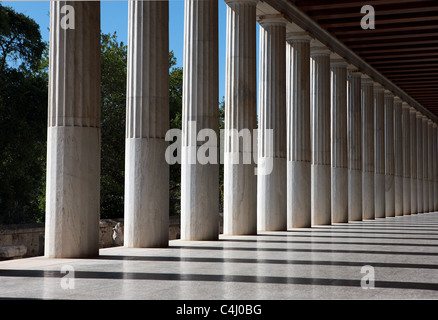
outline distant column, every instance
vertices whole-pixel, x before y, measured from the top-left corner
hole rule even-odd
[[[438,142],[438,138],[437,134],[438,132],[436,123],[433,123],[433,131],[432,135],[433,141],[432,145],[433,145],[432,153],[433,165],[433,205],[434,211],[438,211],[438,160],[437,158],[438,156],[437,151],[438,153],[438,148],[437,144]]]
[[[429,150],[429,145],[428,124],[428,120],[426,116],[423,116],[422,121],[422,125],[423,133],[422,131],[423,141],[423,210],[425,213],[430,211],[429,204],[429,193],[428,172],[429,168],[428,166],[429,154],[428,156]]]
[[[227,26],[225,108],[225,130],[227,134],[225,140],[224,167],[224,213],[223,234],[257,234],[257,177],[255,173],[255,166],[253,160],[251,139],[244,140],[253,136],[253,130],[257,128],[257,124],[256,43],[256,8],[257,0],[224,0],[227,4]]]
[[[363,170],[362,192],[363,192],[362,204],[363,210],[363,220],[375,219],[374,175],[375,174],[374,157],[374,112],[373,89],[373,80],[366,75],[362,76],[361,93],[362,115],[363,126],[362,130]]]
[[[355,67],[351,66],[349,69],[348,77],[347,104],[347,119],[348,123],[347,128],[348,150],[348,209],[349,221],[362,221],[362,124],[361,101],[361,74]]]
[[[411,215],[411,196],[410,191],[411,183],[411,179],[410,142],[410,122],[409,105],[403,101],[402,106],[402,135],[403,169],[403,215]]]
[[[394,173],[395,171],[394,178],[395,200],[395,216],[403,216],[403,150],[402,127],[402,101],[399,97],[395,97],[394,100]]]
[[[374,83],[374,142],[375,150],[374,154],[375,170],[375,186],[374,190],[375,200],[375,218],[385,218],[385,146],[384,123],[384,87],[377,83]]]
[[[416,122],[417,124],[416,117],[416,110],[411,106],[409,110],[410,112],[410,155],[411,167],[410,165],[411,173],[411,214],[415,214],[418,212],[417,197],[417,151],[417,139],[416,135],[417,133]]]
[[[263,231],[278,231],[287,229],[287,200],[286,195],[287,185],[286,181],[287,173],[286,144],[286,26],[286,20],[280,16],[264,16],[259,19],[260,28],[259,81],[259,115],[258,166],[264,161],[272,164],[272,171],[268,174],[258,176],[258,198],[257,229]],[[272,143],[269,138],[273,138]]]
[[[311,171],[310,167],[311,163],[310,122],[310,43],[311,37],[306,33],[295,33],[287,33],[286,58],[286,73],[287,132],[287,227],[292,228],[311,227]]]
[[[429,118],[428,123],[428,134],[429,138],[428,139],[429,143],[428,160],[428,174],[429,196],[429,210],[430,212],[434,211],[434,204],[433,189],[434,191],[433,182],[433,122]]]
[[[169,50],[168,39],[168,1],[129,1],[129,16],[128,61],[126,139],[125,168],[125,209],[124,232],[124,245],[128,247],[167,247],[169,237],[169,167],[165,160],[165,154],[168,144],[165,140],[166,133],[169,128],[169,75],[168,54]]]
[[[347,141],[347,64],[345,60],[336,56],[331,58],[330,62],[331,76],[331,211],[333,223],[344,223],[348,222],[348,164]]]
[[[385,120],[384,124],[385,136],[385,217],[395,217],[395,200],[394,177],[394,98],[393,94],[389,91],[385,89],[384,98],[384,104],[385,112],[384,116]]]
[[[181,187],[181,240],[217,240],[219,235],[219,165],[217,159],[202,159],[202,163],[197,155],[206,156],[206,151],[199,149],[206,144],[211,151],[217,151],[217,141],[202,143],[203,139],[208,139],[199,134],[201,129],[205,133],[213,133],[217,138],[219,117],[218,105],[219,101],[218,94],[218,0],[185,0],[184,27],[184,41],[182,127]]]
[[[311,117],[312,129],[312,147],[311,184],[311,199],[312,225],[331,225],[331,186],[330,141],[330,53],[329,49],[318,42],[312,43],[311,50],[311,107],[312,113]]]
[[[416,114],[416,125],[417,135],[416,133],[417,143],[417,209],[418,213],[424,213],[423,190],[423,143],[422,114],[417,111]]]
[[[100,184],[100,24],[100,1],[52,1],[50,5],[50,44],[47,155],[46,202],[45,256],[56,258],[81,258],[99,255]],[[66,3],[75,9],[75,29],[64,29],[60,23],[64,16],[62,9]]]

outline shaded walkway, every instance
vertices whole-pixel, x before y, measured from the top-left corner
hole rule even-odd
[[[263,232],[256,236],[222,236],[219,242],[172,240],[168,249],[151,249],[109,248],[100,250],[100,256],[92,259],[49,259],[41,257],[0,262],[0,298],[88,299],[293,299],[438,299],[438,213],[416,215],[317,227],[309,229],[292,229],[286,232]],[[362,269],[366,265],[373,266],[375,274],[375,289],[366,290],[361,287]],[[70,274],[60,273],[63,265],[74,271],[74,289],[62,289],[62,281],[71,281]]]

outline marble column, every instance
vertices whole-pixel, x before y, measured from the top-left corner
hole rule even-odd
[[[256,45],[256,8],[257,0],[225,0],[227,7],[226,67],[225,104],[225,132],[226,130],[224,161],[224,216],[223,233],[240,235],[257,233],[257,179],[252,153],[252,142],[244,139],[252,136],[253,130],[257,128]]]
[[[287,199],[286,192],[287,188],[286,127],[286,20],[279,15],[259,17],[260,30],[259,77],[259,128],[258,151],[258,165],[264,161],[272,164],[272,170],[269,174],[257,175],[258,182],[257,227],[259,231],[272,231],[287,230]]]
[[[385,89],[384,96],[384,113],[385,147],[385,217],[395,217],[395,200],[394,177],[394,98],[393,94],[389,91]]]
[[[218,159],[204,159],[207,152],[217,152],[219,143],[213,138],[218,137],[218,32],[218,0],[185,0],[184,27],[183,97],[182,116],[181,198],[181,240],[217,240],[219,233],[219,168]],[[211,134],[206,139],[203,134]]]
[[[311,38],[307,33],[301,32],[287,33],[286,56],[286,94],[287,116],[287,228],[294,228],[311,227],[311,162],[310,123],[310,42]]]
[[[395,216],[403,216],[403,150],[402,127],[402,101],[399,97],[395,97],[394,100],[394,179],[395,201]]]
[[[403,215],[410,215],[411,211],[411,179],[410,142],[410,117],[409,110],[410,106],[406,102],[402,102],[402,136],[403,170]]]
[[[168,54],[169,50],[168,37],[168,1],[129,1],[128,8],[129,15],[127,71],[127,101],[125,171],[125,200],[124,243],[125,247],[164,247],[168,246],[169,222],[169,167],[165,160],[165,152],[168,144],[165,140],[166,133],[169,128],[169,75]]]
[[[100,182],[100,1],[53,1],[50,5],[50,46],[47,157],[45,248],[45,256],[57,258],[81,258],[99,255]],[[65,14],[61,12],[64,5],[71,5],[75,11],[75,29],[64,29],[60,23]]]
[[[410,116],[410,160],[411,164],[410,168],[411,172],[411,182],[410,186],[411,196],[411,214],[415,214],[418,212],[417,199],[417,151],[417,139],[416,135],[417,133],[416,122],[417,124],[416,117],[416,110],[412,107],[409,108]]]
[[[311,79],[311,115],[312,135],[311,133],[312,145],[311,176],[311,211],[312,225],[331,225],[331,154],[330,150],[331,146],[330,141],[330,51],[324,46],[317,41],[312,40],[311,53],[311,65],[310,69]]]
[[[362,192],[362,208],[363,220],[375,219],[375,212],[374,179],[375,172],[374,157],[374,112],[373,89],[373,80],[367,76],[363,74],[361,85],[362,124],[363,122],[362,135],[362,149],[363,161],[362,165],[363,169]]]
[[[361,73],[353,66],[349,66],[348,70],[347,93],[347,117],[348,163],[348,216],[349,221],[362,221],[362,125],[361,102]]]
[[[424,213],[423,196],[423,139],[422,118],[422,114],[417,111],[416,114],[416,128],[417,132],[416,136],[417,146],[416,151],[417,149],[417,213]]]
[[[433,193],[434,189],[433,184],[433,122],[429,118],[428,123],[428,134],[429,138],[428,139],[429,143],[428,160],[428,174],[429,196],[429,210],[430,212],[434,211],[434,204]]]
[[[377,83],[374,83],[374,142],[375,150],[374,154],[375,172],[374,178],[375,182],[374,194],[375,198],[375,218],[385,218],[385,146],[384,123],[384,87]]]
[[[348,222],[348,164],[347,141],[347,62],[343,59],[335,55],[331,57],[330,63],[331,75],[331,211],[333,223],[344,223]]]
[[[429,149],[429,144],[428,125],[428,121],[427,117],[423,115],[422,120],[422,127],[423,133],[422,131],[423,141],[423,212],[426,212],[425,213],[430,211],[429,204],[429,193],[428,172],[429,168],[428,165],[429,155],[428,157]]]
[[[437,157],[438,147],[437,124],[433,122],[433,128],[432,137],[433,141],[432,143],[433,149],[432,148],[433,169],[433,210],[436,211],[438,210],[438,161]]]

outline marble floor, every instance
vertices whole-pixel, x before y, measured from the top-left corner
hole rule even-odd
[[[164,249],[133,249],[120,247],[101,249],[99,257],[88,259],[51,259],[40,257],[13,260],[0,262],[0,298],[73,299],[134,299],[183,300],[200,299],[205,300],[314,299],[438,299],[438,213],[423,214],[302,229],[293,229],[283,232],[265,232],[252,236],[220,236],[220,241],[170,241],[169,247]]]

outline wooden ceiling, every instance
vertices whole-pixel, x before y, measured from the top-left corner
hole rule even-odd
[[[408,94],[432,113],[438,116],[438,0],[289,0],[316,22],[388,79]],[[375,11],[375,29],[362,29],[360,23],[363,16],[361,9],[363,5],[372,5]]]

